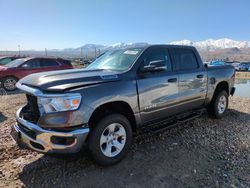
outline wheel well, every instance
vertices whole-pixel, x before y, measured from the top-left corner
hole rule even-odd
[[[15,76],[9,75],[8,76],[4,76],[4,77],[0,79],[3,80],[9,77],[15,78],[18,82],[19,79]]]
[[[221,82],[218,84],[217,85],[214,92],[212,99],[212,101],[214,101],[216,97],[216,95],[217,95],[219,91],[223,90],[227,92],[228,96],[229,94],[229,86],[227,82],[223,81],[224,82]]]
[[[130,106],[126,102],[120,101],[115,101],[117,102],[112,102],[104,104],[98,107],[92,114],[90,118],[89,123],[90,129],[94,127],[98,121],[104,117],[108,114],[114,113],[118,113],[124,115],[130,121],[132,128],[133,131],[137,130],[136,129],[136,122],[134,114]]]
[[[218,84],[217,85],[214,93],[216,93],[221,90],[225,90],[229,96],[229,86],[227,82],[225,81],[223,81]]]

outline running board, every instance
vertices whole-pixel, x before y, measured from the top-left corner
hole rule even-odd
[[[171,128],[178,125],[194,119],[201,116],[205,111],[205,109],[198,109],[200,110],[190,112],[188,113],[177,115],[173,116],[169,118],[156,123],[152,123],[145,126],[143,129],[144,130],[147,132],[153,133],[155,134]]]

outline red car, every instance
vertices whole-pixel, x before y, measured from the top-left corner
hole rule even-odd
[[[12,91],[16,89],[15,85],[19,79],[31,74],[41,72],[59,70],[69,69],[73,69],[73,67],[70,62],[70,61],[58,58],[48,58],[28,57],[30,58],[17,59],[3,66],[0,66],[0,84],[4,89],[8,91]]]

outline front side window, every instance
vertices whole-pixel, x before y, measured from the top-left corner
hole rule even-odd
[[[89,69],[87,70],[99,69],[111,70],[120,71],[125,71],[129,69],[142,52],[143,48],[133,48],[129,49],[125,49],[115,50],[109,51],[102,55],[98,58],[85,69]]]
[[[175,49],[174,52],[174,57],[180,71],[181,70],[193,70],[199,68],[198,62],[193,51],[189,49]]]
[[[24,68],[39,68],[40,66],[40,61],[37,59],[31,59],[33,60],[29,60],[21,66]]]
[[[161,48],[159,49],[151,49],[145,56],[143,60],[143,66],[142,64],[141,68],[144,66],[149,66],[150,62],[157,61],[162,61],[166,68],[165,71],[172,71],[172,68],[169,54],[167,49],[165,48],[166,49],[162,48]]]

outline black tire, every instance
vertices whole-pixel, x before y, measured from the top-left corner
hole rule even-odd
[[[15,84],[17,83],[18,79],[14,77],[10,76],[9,76],[5,78],[4,78],[1,83],[2,83],[2,87],[7,91],[12,91],[16,90],[16,88]],[[14,86],[8,85],[10,86],[6,85],[9,84],[6,82],[14,83]]]
[[[224,90],[220,90],[216,92],[208,108],[209,115],[214,118],[219,119],[221,119],[225,114],[227,110],[229,101],[228,99],[228,95],[226,91]],[[219,107],[219,103],[221,98],[225,97],[223,98],[225,98],[225,103],[226,101],[225,108],[224,110],[221,109],[220,111]]]
[[[131,125],[127,118],[124,116],[120,114],[110,114],[105,117],[98,122],[94,129],[90,131],[90,134],[88,138],[88,147],[91,155],[95,162],[100,165],[105,166],[111,165],[115,164],[123,159],[127,153],[131,144],[132,140],[132,130]],[[114,156],[110,157],[107,156],[103,153],[102,146],[106,144],[107,149],[107,143],[104,143],[101,147],[101,137],[104,136],[105,131],[107,130],[109,125],[116,123],[121,124],[124,129],[126,133],[126,141],[124,141],[125,144],[118,154]],[[115,147],[114,145],[110,148]],[[117,148],[112,148],[115,149]]]

